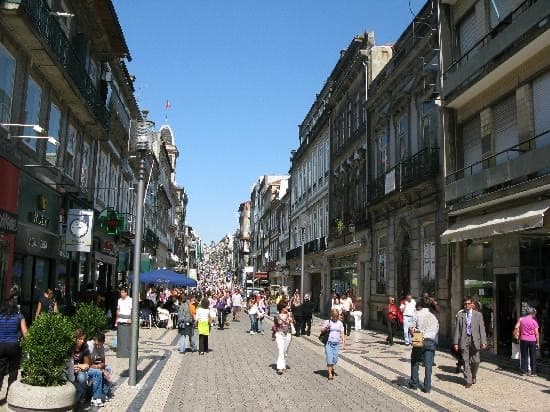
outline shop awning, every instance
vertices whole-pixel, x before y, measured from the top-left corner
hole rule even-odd
[[[532,229],[543,228],[550,228],[550,218],[547,212],[550,207],[550,200],[546,200],[518,207],[476,217],[469,218],[450,226],[441,236],[441,243],[449,243],[473,239],[488,238],[493,236]]]

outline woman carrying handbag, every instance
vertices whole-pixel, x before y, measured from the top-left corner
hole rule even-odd
[[[332,309],[330,313],[330,319],[325,321],[323,324],[322,331],[329,334],[325,346],[325,352],[328,375],[328,380],[332,380],[336,374],[334,370],[334,365],[336,365],[338,358],[340,349],[344,349],[345,339],[344,326],[341,320],[339,320],[340,312],[336,309]]]

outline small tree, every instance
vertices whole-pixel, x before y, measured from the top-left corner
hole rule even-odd
[[[22,382],[26,384],[37,386],[52,386],[63,385],[66,381],[66,376],[65,372],[70,349],[75,343],[74,327],[72,323],[66,318],[60,314],[48,313],[39,316],[32,324],[22,344],[23,349],[28,356],[23,358],[22,367]]]
[[[86,337],[90,339],[98,332],[102,332],[107,328],[108,322],[107,316],[101,308],[93,304],[82,303],[78,305],[77,309],[73,317],[71,318],[75,328],[82,330]]]

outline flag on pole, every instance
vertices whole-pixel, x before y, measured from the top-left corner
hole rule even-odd
[[[167,110],[171,108],[171,105],[169,100],[166,100],[165,106],[165,110]]]

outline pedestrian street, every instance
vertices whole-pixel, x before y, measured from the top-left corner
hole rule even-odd
[[[276,411],[290,410],[295,411],[320,410],[347,411],[404,411],[409,409],[400,405],[393,399],[368,384],[364,384],[345,368],[335,367],[338,375],[333,381],[328,381],[325,360],[322,350],[319,346],[302,338],[294,338],[290,345],[288,362],[290,367],[282,376],[277,376],[275,363],[277,356],[276,344],[271,339],[271,322],[267,322],[265,335],[257,334],[253,335],[247,334],[250,324],[244,315],[240,322],[232,322],[230,328],[220,331],[213,328],[209,344],[211,350],[206,356],[199,356],[195,353],[187,353],[181,357],[182,361],[166,403],[165,411],[183,410],[191,407],[195,410],[250,410],[258,408]]]
[[[220,411],[247,410],[258,407],[276,411],[282,410],[305,411],[311,410],[356,411],[373,410],[398,411],[415,410],[419,411],[446,410],[459,411],[546,410],[550,397],[550,382],[544,377],[530,378],[522,377],[514,370],[501,368],[492,363],[482,362],[478,377],[478,383],[469,389],[464,387],[462,375],[454,374],[455,361],[447,352],[436,352],[432,392],[427,394],[409,389],[407,384],[410,373],[410,350],[399,340],[391,347],[384,344],[385,334],[373,331],[352,331],[335,369],[338,375],[332,381],[328,381],[323,348],[317,337],[321,321],[315,317],[311,336],[293,337],[289,350],[289,370],[279,377],[276,373],[277,348],[270,335],[271,322],[267,319],[265,334],[248,335],[249,321],[244,315],[240,322],[232,322],[223,332],[213,327],[208,341],[210,350],[204,357],[194,353],[179,354],[177,346],[179,336],[175,330],[156,328],[140,330],[140,354],[138,368],[139,383],[134,388],[128,385],[128,359],[117,358],[113,351],[107,351],[107,362],[115,367],[115,398],[105,406],[104,411],[171,411],[192,409],[196,411],[216,410]]]

